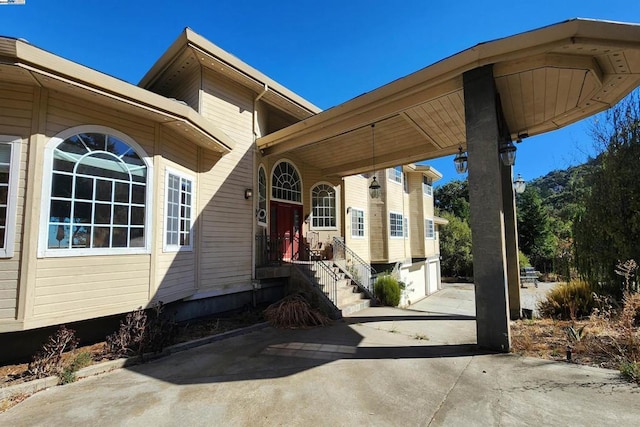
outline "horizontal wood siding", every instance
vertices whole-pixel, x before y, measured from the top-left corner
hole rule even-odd
[[[192,201],[196,214],[198,206],[197,195],[197,186],[198,150],[196,146],[184,142],[179,135],[169,131],[163,131],[159,145],[160,166],[156,172],[158,176],[156,192],[156,213],[154,226],[159,230],[153,249],[157,257],[155,269],[155,282],[152,300],[167,302],[193,294],[196,289],[196,261],[197,217],[196,217],[192,236],[193,242],[193,250],[178,252],[164,252],[163,246],[164,242],[166,201],[165,177],[167,168],[194,177],[193,188],[196,192],[196,199]]]
[[[100,125],[112,128],[124,133],[136,141],[145,151],[148,156],[153,155],[154,139],[154,124],[150,121],[133,115],[120,112],[114,109],[108,109],[103,106],[92,103],[83,99],[52,91],[49,95],[46,137],[52,137],[64,130],[78,125]]]
[[[422,187],[422,173],[408,173],[409,184],[410,224],[411,250],[411,258],[425,257],[425,238],[424,209],[423,202],[425,198]]]
[[[0,321],[16,319],[16,314],[18,299],[18,283],[22,250],[22,229],[24,214],[24,203],[26,179],[26,172],[28,145],[27,141],[30,134],[33,111],[34,89],[28,86],[0,82],[0,135],[16,136],[22,138],[19,172],[16,218],[15,230],[7,230],[8,237],[14,239],[14,255],[10,258],[0,258]]]
[[[26,313],[25,323],[31,327],[92,318],[125,312],[148,304],[150,299],[150,263],[151,257],[148,253],[147,254],[123,255],[39,258],[35,262],[35,285],[31,312]],[[99,125],[109,127],[124,133],[136,141],[150,157],[154,155],[155,138],[155,124],[149,120],[92,103],[90,101],[54,91],[49,92],[46,127],[46,141],[60,132],[69,128],[82,125]],[[38,230],[35,226],[30,238],[37,239]],[[154,189],[153,203],[157,203],[158,189]],[[153,170],[157,174],[163,171]]]
[[[36,286],[33,319],[51,319],[53,324],[63,321],[78,320],[103,316],[131,310],[148,304],[150,255],[124,255],[122,256],[106,256],[47,258],[37,260]]]
[[[216,154],[209,151],[203,151],[199,174],[198,197],[199,211],[198,220],[200,244],[200,274],[198,291],[221,289],[238,284],[248,284],[252,278],[253,206],[253,199],[245,200],[244,195],[245,188],[253,188],[253,137],[252,133],[253,109],[253,93],[236,84],[205,70],[203,74],[202,114],[237,142],[233,151],[221,158]]]
[[[386,216],[385,221],[389,224],[391,212],[401,213],[404,216],[409,214],[408,206],[406,206],[404,196],[403,184],[390,181],[389,178],[389,170],[384,170],[384,177],[387,188],[386,201]],[[387,232],[389,249],[388,252],[388,262],[395,262],[404,261],[410,254],[405,251],[405,238],[390,237],[390,231]]]
[[[359,175],[347,177],[344,180],[345,206],[343,210],[344,214],[345,243],[352,250],[366,262],[370,262],[370,233],[369,226],[370,222],[368,205],[369,197],[369,192],[368,190],[369,180]],[[360,237],[352,237],[352,222],[353,209],[347,214],[346,209],[350,207],[359,209],[364,211],[364,226],[365,234],[364,238]]]

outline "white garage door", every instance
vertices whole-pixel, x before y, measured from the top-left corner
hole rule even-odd
[[[439,271],[438,266],[438,261],[431,261],[428,265],[428,292],[429,294],[433,293],[437,291],[440,279],[438,272]]]

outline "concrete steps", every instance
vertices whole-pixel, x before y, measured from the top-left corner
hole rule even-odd
[[[363,292],[359,292],[358,286],[353,284],[351,280],[336,264],[332,265],[332,270],[338,278],[337,287],[337,299],[336,306],[342,311],[343,317],[371,306],[371,303]],[[315,272],[312,263],[309,266],[310,273],[315,276]],[[316,276],[315,278],[321,289],[325,287]]]

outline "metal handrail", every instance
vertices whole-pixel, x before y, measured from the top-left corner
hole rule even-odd
[[[310,268],[304,269],[313,285],[326,295],[336,308],[338,304],[337,298],[339,277],[332,267],[322,260],[317,260],[306,263]]]
[[[344,270],[359,287],[365,290],[373,296],[374,294],[374,282],[378,272],[366,262],[345,244],[342,240],[337,237],[333,237],[334,255],[334,261],[339,265],[342,260],[344,263]]]

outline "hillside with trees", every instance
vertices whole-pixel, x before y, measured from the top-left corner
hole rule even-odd
[[[525,192],[516,196],[519,247],[521,251],[521,263],[530,262],[537,270],[562,280],[579,277],[590,283],[594,288],[619,296],[621,292],[621,279],[615,268],[622,260],[640,260],[640,169],[637,165],[640,154],[640,95],[637,91],[611,109],[594,119],[591,131],[594,145],[598,148],[599,154],[584,164],[554,171],[528,182]],[[472,276],[471,232],[469,225],[468,185],[466,179],[450,182],[435,189],[435,204],[439,215],[449,219],[449,225],[442,228],[440,233],[443,276]]]

